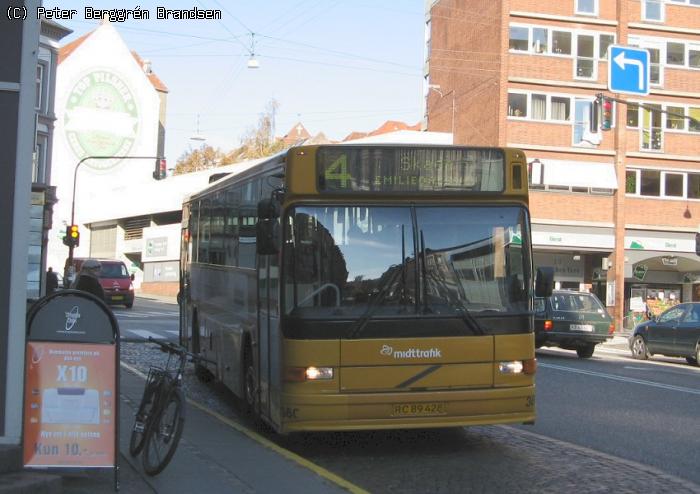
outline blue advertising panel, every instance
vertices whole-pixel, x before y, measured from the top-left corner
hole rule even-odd
[[[608,87],[609,91],[616,93],[635,95],[649,95],[650,73],[650,59],[649,52],[645,49],[640,48],[616,45],[609,46],[608,61]]]

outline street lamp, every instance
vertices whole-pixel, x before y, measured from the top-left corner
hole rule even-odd
[[[441,100],[446,96],[452,94],[452,109],[451,107],[452,114],[451,129],[452,139],[453,145],[455,140],[454,136],[455,118],[455,94],[453,89],[446,93],[441,92],[441,86],[437,84],[429,84],[428,87],[429,90],[432,90],[439,94]]]
[[[75,199],[76,193],[77,173],[79,168],[82,163],[90,159],[100,160],[109,159],[149,159],[160,160],[164,157],[152,156],[88,156],[81,159],[74,168],[73,187],[71,209],[71,220],[70,225],[75,225],[75,219],[74,215],[75,211]],[[69,244],[68,269],[73,269],[73,263],[74,243]]]

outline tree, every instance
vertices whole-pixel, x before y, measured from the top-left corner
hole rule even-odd
[[[274,132],[275,115],[279,105],[273,98],[267,103],[264,112],[260,114],[257,125],[248,129],[241,140],[241,146],[225,153],[219,149],[205,144],[199,148],[190,150],[182,154],[176,163],[174,175],[183,174],[208,169],[252,159],[266,157],[282,151],[284,147],[283,139],[275,139]]]
[[[226,155],[219,149],[208,145],[204,145],[199,148],[192,149],[183,153],[177,161],[174,172],[175,175],[213,168],[219,166],[232,163],[226,159]]]
[[[268,102],[264,111],[260,116],[256,126],[249,128],[241,140],[241,146],[226,154],[226,158],[228,162],[237,162],[242,160],[259,158],[272,155],[284,149],[284,142],[280,139],[275,139],[274,132],[275,115],[279,105],[277,101],[273,99]]]

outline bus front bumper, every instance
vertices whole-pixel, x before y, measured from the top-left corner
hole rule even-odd
[[[280,432],[285,433],[301,431],[327,431],[453,427],[513,423],[535,423],[535,386],[522,387],[411,393],[363,393],[323,395],[313,394],[282,394],[281,411],[282,426]]]

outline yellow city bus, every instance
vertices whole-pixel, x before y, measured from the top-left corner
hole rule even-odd
[[[532,423],[535,419],[535,360],[532,310],[534,285],[525,154],[518,149],[407,145],[312,145],[299,147],[244,167],[185,199],[182,220],[180,342],[211,361],[196,371],[220,380],[241,399],[247,409],[279,432],[443,427],[505,423]],[[538,272],[537,295],[551,291],[551,270]]]

